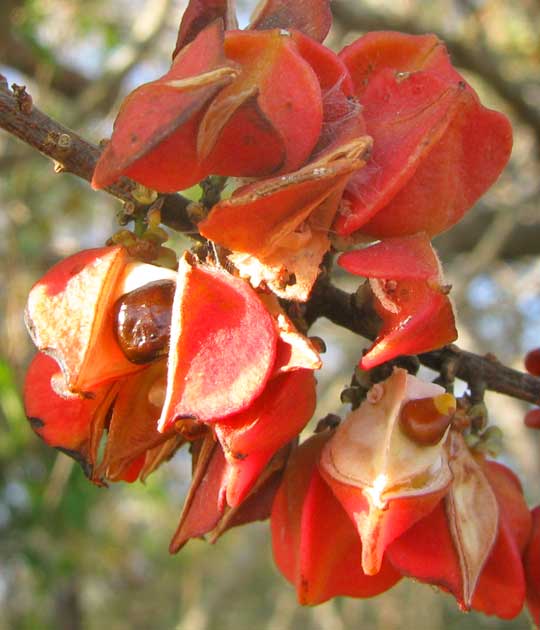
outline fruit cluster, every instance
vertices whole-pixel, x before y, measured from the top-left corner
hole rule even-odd
[[[366,391],[365,400],[341,424],[324,427],[299,446],[299,435],[314,414],[320,346],[287,310],[287,304],[308,302],[325,256],[334,249],[350,249],[337,260],[342,268],[367,279],[373,308],[380,321],[378,336],[359,364],[366,371],[393,359],[437,349],[457,338],[449,290],[430,239],[454,225],[495,181],[509,158],[513,134],[506,117],[483,106],[473,89],[453,67],[443,44],[434,35],[414,36],[394,32],[368,33],[336,55],[322,44],[332,22],[328,0],[265,1],[246,30],[239,29],[229,0],[190,0],[182,20],[171,67],[163,77],[137,88],[125,99],[94,174],[93,186],[103,189],[124,175],[158,193],[177,192],[215,175],[228,178],[228,194],[198,216],[198,233],[208,244],[171,260],[164,252],[161,227],[151,226],[144,249],[133,235],[102,248],[83,251],[57,264],[31,289],[26,315],[29,331],[39,351],[28,371],[24,403],[33,428],[47,443],[78,459],[92,482],[143,479],[185,444],[190,444],[194,478],[170,549],[177,552],[188,539],[209,534],[213,541],[230,527],[271,516],[275,561],[285,577],[295,585],[301,603],[316,604],[336,595],[367,597],[387,589],[407,575],[452,592],[461,607],[509,618],[519,614],[526,597],[536,623],[540,622],[540,537],[538,510],[528,511],[518,480],[509,469],[486,458],[481,433],[471,442],[468,411],[439,385],[422,382],[399,367]]]

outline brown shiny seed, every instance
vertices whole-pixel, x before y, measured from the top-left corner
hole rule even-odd
[[[171,314],[175,285],[174,281],[156,281],[147,284],[133,291],[122,296],[115,302],[114,309],[115,333],[121,349],[126,357],[133,363],[147,363],[167,353],[170,335]]]
[[[449,395],[444,394],[442,397],[418,399],[409,401],[402,407],[399,420],[402,431],[417,444],[426,446],[435,445],[442,439],[452,419],[455,408],[446,400],[438,400],[446,397],[454,399]]]

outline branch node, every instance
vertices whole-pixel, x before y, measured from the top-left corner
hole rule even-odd
[[[481,374],[469,379],[470,398],[473,405],[483,403],[485,392],[487,388],[487,384],[483,378]]]
[[[341,422],[340,416],[333,414],[327,414],[326,416],[319,420],[314,430],[314,433],[319,433],[323,432],[327,430],[332,430],[336,428]]]
[[[23,114],[28,115],[32,112],[33,104],[33,100],[30,94],[28,93],[25,85],[18,85],[13,83],[11,87],[14,95],[16,99],[19,109]]]
[[[496,355],[490,352],[489,352],[484,355],[487,360],[491,362],[496,364],[500,362]]]
[[[60,134],[57,140],[57,144],[59,148],[63,150],[67,150],[71,148],[72,142],[71,136],[70,135],[66,133],[61,133],[63,134]]]
[[[459,355],[454,352],[443,358],[439,371],[440,375],[434,382],[444,387],[448,392],[453,393],[453,387],[459,365]]]

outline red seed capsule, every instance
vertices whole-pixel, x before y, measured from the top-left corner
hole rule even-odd
[[[437,444],[443,437],[451,421],[456,408],[455,398],[450,394],[443,394],[432,398],[427,398],[411,400],[404,404],[400,413],[400,426],[404,433],[417,444],[428,446]]]
[[[525,357],[524,361],[526,370],[531,374],[535,376],[540,376],[540,348],[536,348],[528,352]]]
[[[530,428],[540,429],[540,408],[536,408],[528,411],[524,418],[525,425]]]
[[[120,347],[127,358],[134,363],[147,363],[167,353],[170,336],[171,313],[175,287],[175,283],[171,281],[156,281],[147,284],[119,298],[114,306],[115,333]]]

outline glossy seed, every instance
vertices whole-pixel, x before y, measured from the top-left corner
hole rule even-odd
[[[167,353],[170,335],[171,313],[175,287],[175,283],[171,281],[156,281],[147,284],[135,290],[120,297],[114,305],[115,330],[117,339],[124,355],[131,361],[138,364],[147,363]]]
[[[400,425],[403,432],[411,439],[418,444],[428,446],[438,444],[443,437],[451,421],[456,408],[455,399],[449,394],[443,394],[434,398],[426,398],[407,401],[402,408],[400,414]]]

